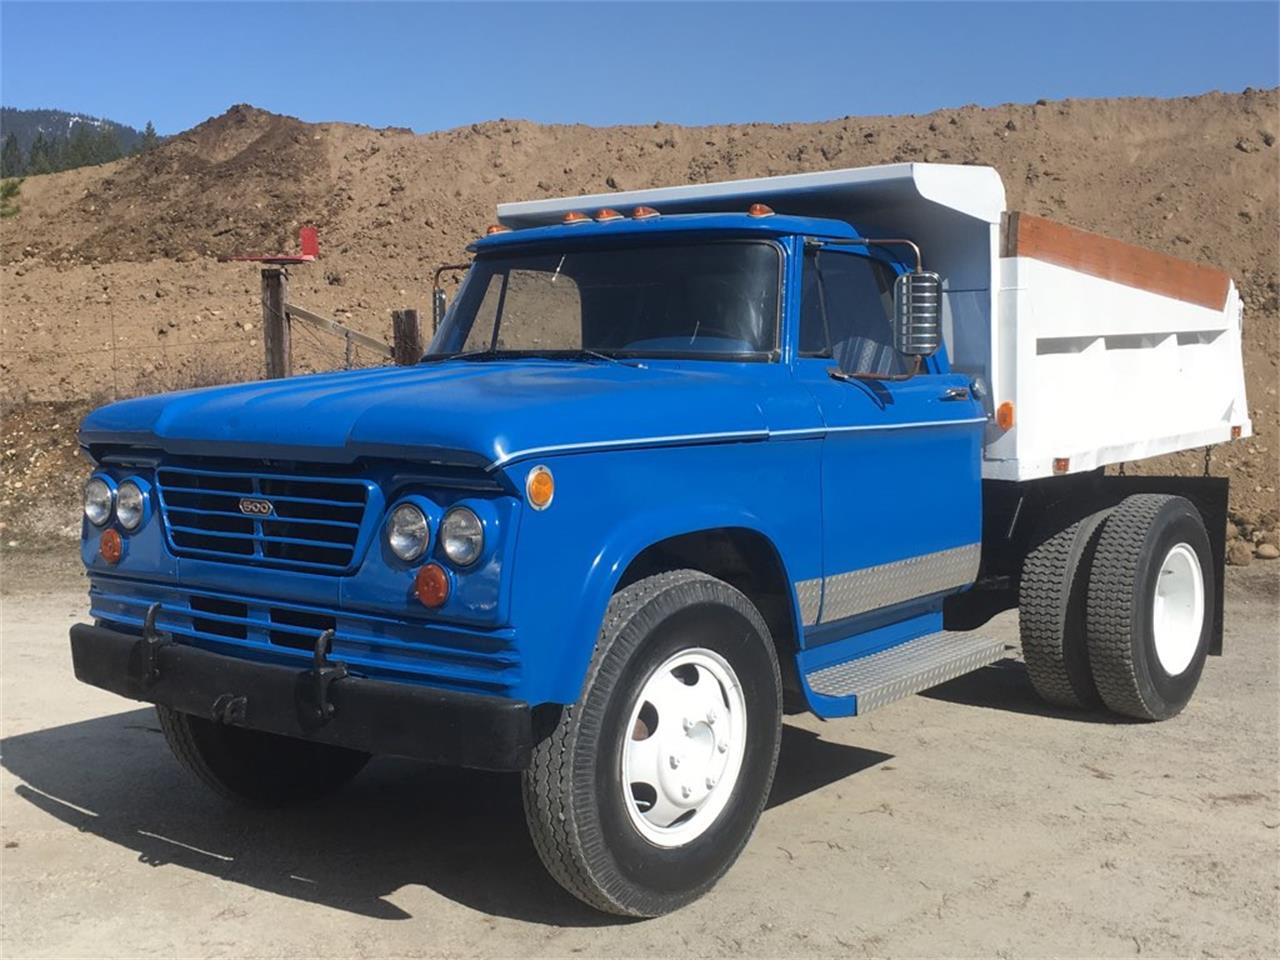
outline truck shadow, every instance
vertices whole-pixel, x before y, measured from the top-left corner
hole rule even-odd
[[[923,692],[921,696],[936,700],[1021,714],[1041,716],[1094,724],[1129,724],[1137,721],[1100,710],[1091,711],[1058,707],[1047,703],[1035,692],[1023,663],[1013,658],[1007,658]]]
[[[149,708],[5,738],[0,763],[21,782],[14,793],[45,813],[81,831],[136,852],[140,864],[155,868],[175,865],[268,892],[388,921],[412,918],[394,899],[401,887],[418,885],[475,910],[531,922],[578,927],[609,925],[620,921],[590,910],[561,889],[543,869],[525,829],[518,776],[443,769],[397,758],[377,758],[345,791],[312,805],[280,811],[249,810],[219,800],[188,776],[172,758]],[[784,804],[890,758],[882,753],[827,742],[807,730],[785,725],[779,768],[769,806]]]

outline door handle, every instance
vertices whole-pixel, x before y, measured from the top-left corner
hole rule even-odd
[[[969,399],[970,395],[969,387],[952,387],[945,390],[942,394],[940,399],[943,401],[956,401]]]

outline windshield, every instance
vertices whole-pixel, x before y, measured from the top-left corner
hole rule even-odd
[[[539,252],[493,253],[476,259],[427,356],[462,354],[602,354],[606,356],[764,358],[776,349],[780,252],[768,241],[705,241],[698,243]]]

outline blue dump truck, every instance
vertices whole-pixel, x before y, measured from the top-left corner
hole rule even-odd
[[[1136,476],[1114,466],[1250,434],[1241,367],[1241,299],[1227,274],[1008,209],[999,175],[984,166],[895,165],[502,205],[451,299],[435,290],[437,332],[419,364],[224,386],[112,403],[85,418],[79,441],[95,466],[85,488],[82,554],[90,582],[90,620],[70,632],[78,679],[155,706],[174,755],[214,791],[257,805],[306,801],[340,788],[375,753],[519,774],[531,837],[551,876],[587,904],[619,915],[660,916],[706,893],[743,851],[771,791],[784,713],[850,718],[1014,654],[980,630],[995,613],[1017,607],[1029,680],[1051,704],[1159,721],[1181,712],[1221,639],[1226,480],[1207,476]]]

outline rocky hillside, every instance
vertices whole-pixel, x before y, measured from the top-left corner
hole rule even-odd
[[[218,262],[219,255],[292,249],[301,223],[320,226],[321,260],[292,270],[292,299],[379,336],[388,336],[390,308],[426,305],[434,265],[455,261],[490,221],[499,201],[913,160],[992,164],[1004,177],[1011,206],[1228,269],[1239,281],[1246,303],[1248,385],[1257,438],[1216,451],[1213,469],[1235,479],[1233,508],[1247,535],[1275,525],[1277,497],[1280,256],[1278,91],[1249,91],[1181,99],[1070,100],[982,109],[970,106],[921,116],[844,118],[817,124],[617,127],[553,126],[502,120],[426,135],[341,124],[309,124],[240,105],[143,155],[104,166],[27,179],[22,188],[20,215],[0,225],[4,352],[0,359],[0,399],[26,434],[17,442],[6,423],[4,495],[11,505],[22,501],[11,484],[43,484],[66,471],[65,454],[49,450],[70,437],[77,408],[112,396],[260,374],[258,279],[254,265]],[[339,366],[343,355],[337,342],[295,333],[296,360],[305,370]],[[1191,454],[1162,463],[1165,469],[1198,470],[1202,458]]]

